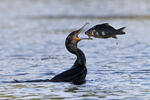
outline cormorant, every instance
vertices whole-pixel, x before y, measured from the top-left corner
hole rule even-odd
[[[19,80],[15,80],[10,82],[6,82],[6,81],[3,83],[18,83],[33,82],[72,82],[74,84],[79,85],[85,83],[86,74],[87,74],[86,62],[86,58],[84,54],[77,46],[78,42],[84,39],[90,39],[88,38],[79,38],[78,36],[79,34],[88,23],[86,23],[83,27],[77,30],[70,33],[66,39],[65,44],[66,47],[69,52],[77,56],[77,58],[73,66],[68,70],[61,73],[57,75],[51,79],[47,79],[43,80],[42,79],[38,80],[39,79],[35,80],[27,80],[23,81]]]
[[[68,51],[73,54],[77,56],[77,58],[73,66],[68,70],[61,73],[57,75],[49,81],[56,82],[72,82],[74,84],[81,84],[85,83],[86,74],[87,74],[86,62],[86,58],[84,54],[81,49],[78,48],[77,45],[80,40],[87,39],[85,38],[79,38],[78,36],[79,34],[83,29],[87,23],[83,26],[83,27],[75,31],[74,31],[68,35],[67,39],[66,37],[65,45]]]

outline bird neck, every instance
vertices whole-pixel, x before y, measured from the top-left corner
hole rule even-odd
[[[68,47],[69,46],[66,46],[67,50],[71,53],[76,55],[77,57],[77,58],[74,64],[75,67],[79,66],[84,67],[85,67],[86,62],[86,58],[83,52],[82,53],[82,49],[81,51],[77,46],[77,44],[72,44],[72,45]]]
[[[86,59],[84,53],[82,51],[82,49],[81,51],[78,47],[77,50],[77,51],[75,55],[77,56],[77,58],[75,62],[75,66],[77,64],[83,66],[85,66],[86,62]]]

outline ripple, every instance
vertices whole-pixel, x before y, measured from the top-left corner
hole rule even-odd
[[[112,1],[103,0],[103,3],[98,3],[98,0],[94,1],[66,0],[59,1],[55,0],[44,0],[46,1],[38,0],[11,1],[5,0],[7,1],[2,0],[0,4],[1,10],[0,8],[1,13],[0,18],[2,18],[0,26],[0,92],[0,99],[8,99],[12,100],[19,99],[17,100],[24,99],[26,100],[31,99],[42,99],[46,100],[48,99],[67,100],[65,99],[74,100],[97,100],[101,99],[106,100],[136,100],[149,99],[150,89],[150,68],[149,70],[150,63],[149,58],[150,60],[150,32],[149,28],[150,24],[149,7],[149,0],[132,0],[122,1],[118,0]],[[119,36],[118,39],[97,39],[95,38],[91,41],[81,41],[78,46],[82,49],[86,56],[88,72],[85,85],[74,85],[70,83],[54,83],[50,82],[24,83],[3,83],[3,81],[23,80],[50,79],[55,75],[71,67],[74,62],[76,57],[68,52],[65,48],[65,39],[70,32],[77,29],[86,22],[91,23],[86,27],[84,31],[96,24],[107,22],[117,28],[124,26],[128,27],[124,30],[127,34],[123,36]],[[80,37],[85,36],[83,33]]]

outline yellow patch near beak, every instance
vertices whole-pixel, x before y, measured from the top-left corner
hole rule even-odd
[[[76,39],[78,41],[82,40],[78,37],[78,36],[81,31],[80,29],[76,34],[75,40]]]
[[[80,41],[81,40],[78,36],[81,32],[83,29],[88,23],[87,22],[84,26],[79,29],[75,35],[76,35],[75,39],[76,41]]]
[[[76,39],[78,41],[82,40],[80,38],[76,36],[75,40]]]

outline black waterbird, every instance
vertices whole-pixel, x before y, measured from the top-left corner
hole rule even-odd
[[[86,76],[87,72],[86,63],[86,58],[84,54],[81,49],[79,49],[77,45],[79,42],[80,41],[86,39],[91,39],[90,36],[93,36],[99,38],[107,38],[111,37],[116,38],[116,34],[117,35],[125,34],[125,32],[121,31],[126,27],[121,28],[117,30],[112,27],[106,23],[94,26],[94,27],[88,30],[85,34],[89,36],[89,38],[79,38],[78,36],[83,29],[88,23],[86,23],[83,27],[77,30],[72,32],[68,35],[66,39],[65,44],[66,47],[69,52],[77,56],[77,58],[75,62],[71,68],[55,76],[51,79],[47,79],[43,80],[42,79],[38,80],[29,80],[23,81],[15,80],[11,82],[4,82],[7,83],[17,83],[34,82],[70,82],[74,84],[79,85],[85,83]],[[94,30],[99,33],[95,33],[93,32]]]
[[[74,84],[83,84],[85,81],[86,76],[87,72],[86,63],[86,58],[84,54],[81,49],[78,48],[77,45],[79,41],[85,39],[89,39],[87,38],[79,38],[78,36],[83,29],[88,23],[86,23],[83,27],[78,30],[74,31],[68,35],[67,39],[66,37],[65,45],[68,51],[73,54],[77,56],[77,58],[73,66],[68,70],[61,73],[57,75],[53,78],[50,80],[53,82],[72,82]]]
[[[71,68],[55,76],[51,79],[47,79],[43,80],[42,79],[36,80],[27,80],[23,81],[19,80],[15,80],[10,82],[3,82],[6,83],[18,83],[33,82],[70,82],[74,84],[79,85],[85,83],[86,74],[87,74],[86,62],[86,58],[84,54],[81,49],[78,48],[77,45],[79,42],[80,41],[86,39],[90,39],[88,38],[79,38],[78,36],[83,29],[88,23],[86,23],[83,27],[77,30],[70,33],[66,39],[65,44],[66,47],[69,52],[77,56],[77,58],[75,62]]]

